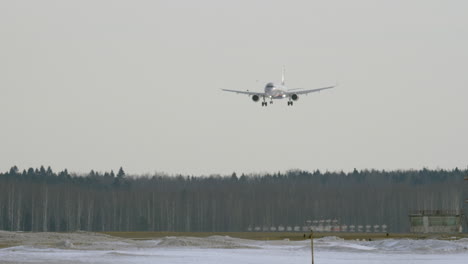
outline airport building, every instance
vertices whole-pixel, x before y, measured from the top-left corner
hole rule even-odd
[[[410,232],[415,233],[462,233],[462,219],[463,215],[460,211],[454,210],[422,210],[417,212],[416,212],[409,215],[410,221]]]

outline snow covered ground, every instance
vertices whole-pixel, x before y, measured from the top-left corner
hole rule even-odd
[[[154,263],[220,263],[224,264],[239,263],[311,263],[310,241],[254,241],[221,236],[214,236],[206,238],[182,237],[168,237],[156,240],[138,241],[117,238],[99,234],[81,232],[73,234],[36,233],[32,235],[25,233],[15,241],[25,242],[20,246],[0,249],[0,263]],[[392,239],[373,241],[347,241],[334,237],[329,237],[315,240],[315,264],[358,263],[362,264],[371,263],[439,263],[464,264],[468,263],[468,239],[462,239],[453,241],[435,240],[422,240]],[[15,239],[18,233],[0,232],[0,240],[10,234],[9,239]]]

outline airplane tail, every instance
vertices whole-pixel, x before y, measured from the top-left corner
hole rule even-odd
[[[281,83],[284,87],[285,83],[285,67],[283,66],[282,72],[282,76]]]

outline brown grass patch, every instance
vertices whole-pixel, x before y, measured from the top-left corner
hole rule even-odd
[[[0,244],[0,248],[6,248],[16,246],[18,245],[12,244]]]

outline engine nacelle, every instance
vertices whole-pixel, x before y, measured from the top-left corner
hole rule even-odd
[[[292,94],[291,97],[291,98],[293,101],[297,101],[299,98],[300,97],[296,94]]]
[[[258,95],[254,95],[253,94],[252,99],[254,102],[258,102],[260,98]]]

